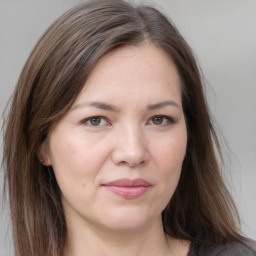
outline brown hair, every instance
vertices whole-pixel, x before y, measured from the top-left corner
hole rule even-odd
[[[227,241],[236,241],[241,239],[234,216],[239,217],[231,197],[226,188],[221,177],[215,150],[219,151],[219,145],[204,97],[202,84],[199,70],[189,47],[175,27],[166,17],[154,8],[142,6],[133,6],[121,0],[94,0],[79,5],[68,11],[50,26],[36,45],[22,71],[13,95],[9,113],[6,120],[4,135],[4,153],[3,160],[6,183],[8,187],[15,248],[17,256],[43,256],[47,255],[58,256],[62,255],[67,233],[66,224],[61,202],[61,194],[52,171],[40,163],[38,156],[39,147],[46,137],[50,129],[57,123],[70,108],[81,91],[88,76],[99,59],[108,52],[123,45],[137,45],[149,42],[164,49],[174,62],[178,70],[182,83],[182,102],[187,124],[188,136],[187,153],[183,164],[181,176],[177,189],[162,215],[165,232],[175,237],[184,239],[206,241],[218,244]]]

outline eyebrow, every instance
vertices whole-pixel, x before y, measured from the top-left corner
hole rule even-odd
[[[165,107],[166,106],[172,106],[176,107],[180,110],[181,108],[179,104],[172,100],[168,100],[166,101],[160,102],[155,104],[149,105],[147,107],[148,110],[153,110]]]
[[[116,112],[119,112],[120,110],[118,107],[107,103],[96,101],[93,102],[81,103],[74,106],[71,110],[74,110],[78,108],[87,107],[93,107],[104,110]],[[148,111],[149,110],[153,110],[161,108],[168,106],[173,106],[179,109],[180,110],[181,108],[179,104],[172,100],[169,100],[161,102],[155,104],[151,104],[147,106]]]
[[[113,105],[107,103],[95,101],[96,102],[91,102],[78,104],[73,107],[72,106],[72,110],[83,107],[94,107],[100,109],[109,111],[118,112],[119,110],[119,108]]]

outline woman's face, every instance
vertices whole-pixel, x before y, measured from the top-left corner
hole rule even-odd
[[[155,223],[161,223],[161,213],[168,203],[174,192],[179,180],[182,164],[186,150],[187,136],[181,98],[181,87],[178,74],[175,65],[164,51],[150,44],[146,44],[139,46],[125,46],[109,53],[100,60],[87,81],[83,90],[71,109],[58,124],[54,127],[41,147],[41,154],[46,165],[52,165],[59,186],[62,194],[62,202],[68,225],[91,226],[114,230],[124,230],[139,229]]]

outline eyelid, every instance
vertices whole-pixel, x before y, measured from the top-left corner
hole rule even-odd
[[[161,118],[166,119],[168,123],[166,124],[160,124],[158,125],[153,123],[152,125],[160,127],[162,127],[170,125],[177,123],[176,122],[175,118],[172,117],[167,115],[155,115],[151,117],[147,123],[151,122],[154,118]]]
[[[104,116],[100,116],[96,115],[95,116],[91,116],[84,119],[80,121],[80,123],[89,127],[98,128],[99,128],[111,125],[109,119]],[[159,114],[160,115],[155,115],[149,118],[149,119],[146,124],[149,125],[153,125],[159,127],[164,127],[170,125],[177,123],[176,122],[175,118],[171,117],[171,116]],[[104,124],[95,125],[88,123],[91,120],[95,118],[97,118],[101,119],[101,123],[103,119],[104,122],[105,120]],[[151,121],[155,118],[163,118],[163,122],[166,122],[163,124],[156,124]]]
[[[104,116],[100,116],[94,115],[96,116],[91,116],[86,118],[82,120],[81,121],[80,123],[84,124],[82,125],[87,125],[89,127],[97,128],[101,128],[101,127],[110,125],[110,124],[109,120],[105,117]],[[94,118],[98,118],[102,120],[105,120],[106,124],[94,125],[87,123],[88,122]]]

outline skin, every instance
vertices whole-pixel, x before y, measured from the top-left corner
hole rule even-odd
[[[100,60],[89,77],[83,90],[70,110],[58,124],[50,132],[40,151],[45,165],[52,165],[58,184],[62,193],[62,201],[68,228],[68,237],[65,251],[67,255],[81,256],[85,253],[89,255],[134,255],[138,256],[163,255],[187,255],[189,243],[185,241],[176,240],[165,235],[162,225],[161,213],[168,203],[174,192],[178,183],[186,150],[187,138],[186,125],[182,107],[180,81],[175,65],[167,54],[159,48],[151,44],[145,44],[138,46],[124,46],[109,53]],[[110,191],[103,185],[121,178],[135,179],[142,178],[151,184],[146,192],[135,198],[125,198]]]

